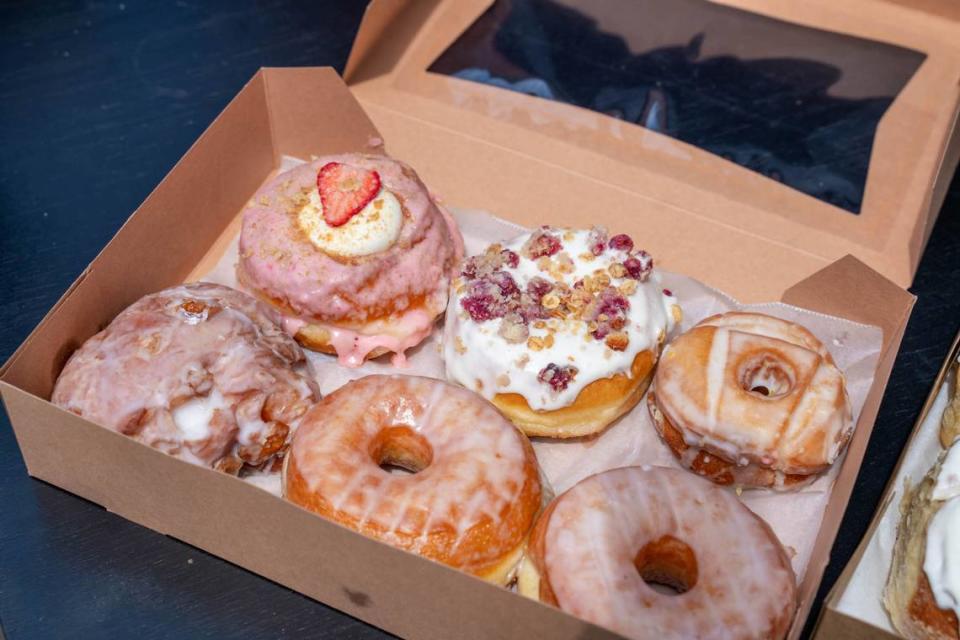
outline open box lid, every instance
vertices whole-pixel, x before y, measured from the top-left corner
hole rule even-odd
[[[582,206],[592,218],[610,227],[657,228],[657,234],[637,234],[643,245],[669,269],[690,274],[749,301],[777,297],[786,286],[851,253],[905,288],[909,285],[960,153],[955,127],[960,97],[960,13],[947,1],[868,0],[791,2],[660,0],[578,2],[574,0],[374,0],[367,9],[344,75],[397,156],[411,162],[429,184],[443,185],[442,196],[454,204],[469,203],[529,224],[574,222],[564,213]],[[575,44],[596,35],[629,50],[630,64],[653,51],[677,54],[667,43],[685,44],[686,66],[696,80],[687,95],[713,99],[708,70],[725,61],[734,72],[791,82],[798,63],[821,84],[807,92],[817,103],[803,114],[816,118],[819,109],[846,109],[873,114],[874,125],[848,133],[821,127],[816,142],[794,123],[783,140],[804,142],[804,153],[834,137],[827,162],[811,156],[799,164],[786,161],[747,169],[755,157],[771,158],[771,152],[716,139],[697,142],[694,134],[659,126],[650,106],[678,111],[669,91],[647,91],[644,115],[609,116],[596,104],[566,104],[496,87],[469,79],[451,70],[493,57],[501,69],[517,71],[517,57],[504,60],[501,41],[529,31],[510,24],[517,7],[537,14],[539,46],[557,32],[555,13],[577,21]],[[584,180],[609,185],[608,197],[587,201],[579,195]],[[855,170],[847,180],[845,169],[861,163],[858,201]],[[484,167],[482,182],[464,168],[479,163]],[[794,108],[781,106],[783,118],[795,117]],[[623,121],[640,117],[650,129]],[[644,28],[651,14],[658,18],[654,29]],[[753,95],[746,104],[761,104],[765,96]],[[555,180],[557,167],[571,180]],[[550,61],[533,64],[540,72]]]

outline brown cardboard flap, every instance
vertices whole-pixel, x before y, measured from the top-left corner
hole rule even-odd
[[[429,8],[429,4],[419,0],[394,0],[387,2],[374,0],[368,3],[344,69],[343,78],[346,83],[357,78],[355,74],[365,59],[371,48],[383,46],[382,36],[386,29],[392,26],[401,11],[415,11]],[[396,61],[416,31],[412,29],[404,33],[402,38],[399,34],[392,34],[387,46],[392,47],[397,55],[384,57],[383,59]],[[373,73],[379,74],[390,70],[381,68]]]
[[[264,78],[275,157],[273,162],[278,162],[281,154],[307,159],[313,155],[330,154],[364,150],[372,138],[379,138],[377,130],[334,70],[328,67],[319,68],[305,67],[301,68],[264,68],[260,74]],[[304,122],[314,122],[314,126],[304,127]]]
[[[915,301],[915,297],[878,273],[856,258],[848,255],[791,287],[783,295],[782,302],[867,324],[881,327],[884,335],[883,354],[890,350],[898,332],[902,331]]]

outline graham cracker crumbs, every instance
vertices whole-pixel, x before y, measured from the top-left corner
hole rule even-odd
[[[609,334],[606,338],[605,342],[606,346],[615,351],[622,351],[626,349],[629,344],[629,337],[626,332],[617,331]]]
[[[454,343],[454,348],[456,352],[461,355],[465,354],[468,351],[460,336],[456,336]]]

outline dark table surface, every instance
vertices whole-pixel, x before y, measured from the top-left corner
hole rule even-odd
[[[365,2],[262,0],[258,2],[4,2],[0,6],[0,359],[5,360],[106,242],[226,103],[260,66],[330,65],[342,69]],[[28,478],[5,413],[0,413],[0,625],[9,640],[58,637],[369,638],[389,636],[341,613],[177,541],[128,522],[68,493]],[[858,544],[960,321],[960,180],[955,179],[911,290],[919,297],[813,613]]]

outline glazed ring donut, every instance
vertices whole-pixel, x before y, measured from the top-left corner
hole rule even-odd
[[[253,467],[263,467],[278,460],[286,450],[291,433],[308,407],[321,396],[300,347],[276,325],[268,308],[248,295],[221,285],[201,283],[175,287],[143,297],[118,315],[105,329],[85,342],[70,358],[57,380],[51,399],[53,403],[111,429],[187,461],[232,473]]]
[[[284,495],[290,501],[366,535],[497,583],[505,584],[513,577],[529,531],[541,506],[541,488],[535,456],[527,439],[490,404],[469,391],[436,380],[422,377],[372,375],[348,383],[325,398],[305,416],[292,443],[283,474]],[[413,473],[391,473],[389,467],[399,467]]]
[[[306,348],[338,355],[341,365],[358,367],[364,360],[393,351],[399,365],[405,350],[417,345],[432,332],[436,320],[446,307],[449,281],[462,254],[462,240],[453,220],[439,205],[410,167],[383,155],[346,154],[319,158],[275,177],[255,194],[244,213],[239,246],[238,278],[245,287],[283,313],[283,327]]]
[[[705,319],[669,344],[657,370],[648,403],[655,427],[683,466],[719,484],[790,490],[810,482],[833,463],[851,438],[853,426],[844,376],[823,344],[804,327],[775,317],[753,313],[730,312]]]
[[[658,467],[629,467],[607,471],[584,479],[552,502],[536,522],[519,575],[519,593],[555,606],[575,616],[610,629],[629,638],[666,640],[698,638],[750,640],[783,638],[796,611],[795,577],[786,553],[767,524],[745,507],[733,494],[682,471]]]
[[[644,395],[666,336],[682,316],[673,293],[662,288],[650,255],[634,247],[633,239],[623,233],[610,237],[602,227],[580,230],[543,227],[504,243],[491,245],[484,253],[467,259],[454,283],[444,330],[444,356],[447,378],[485,396],[529,436],[569,438],[593,435],[633,408]]]

